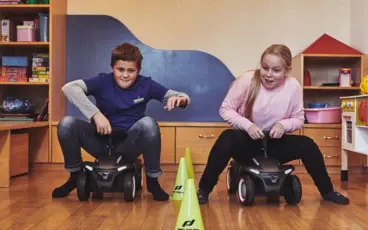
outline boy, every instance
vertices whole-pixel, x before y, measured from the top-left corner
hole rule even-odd
[[[56,198],[66,197],[77,185],[77,178],[82,166],[81,151],[81,146],[89,153],[95,157],[106,154],[108,150],[106,146],[105,135],[111,134],[112,128],[126,131],[127,136],[116,143],[116,152],[122,153],[130,159],[135,159],[143,152],[146,175],[147,189],[152,195],[154,200],[165,201],[169,199],[169,195],[159,185],[158,178],[162,173],[160,166],[161,138],[158,124],[152,118],[145,116],[146,105],[152,98],[166,103],[165,109],[169,111],[176,107],[186,107],[191,101],[187,94],[168,89],[148,77],[143,76],[139,74],[143,57],[139,49],[131,44],[125,43],[115,47],[112,52],[110,65],[112,69],[111,73],[102,73],[97,76],[81,80],[77,80],[67,83],[62,89],[68,100],[80,110],[89,120],[93,120],[94,124],[71,117],[66,117],[59,122],[58,129],[58,137],[64,157],[65,167],[70,174],[68,181],[53,191],[52,196]],[[96,100],[96,107],[86,96],[91,94]]]

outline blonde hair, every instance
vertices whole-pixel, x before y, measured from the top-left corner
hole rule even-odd
[[[244,116],[250,120],[252,120],[252,111],[254,103],[259,92],[260,87],[261,83],[260,76],[260,69],[256,69],[254,73],[250,86],[248,96],[245,107]],[[284,68],[288,70],[291,69],[292,57],[290,49],[286,46],[281,44],[276,44],[269,46],[263,53],[260,60],[261,62],[266,54],[272,54],[278,56],[283,60],[284,64]]]

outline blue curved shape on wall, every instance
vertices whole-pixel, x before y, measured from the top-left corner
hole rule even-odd
[[[67,15],[67,73],[66,80],[67,82],[78,79],[90,77],[102,72],[110,72],[110,58],[112,49],[118,44],[125,42],[131,43],[139,47],[144,57],[141,73],[143,75],[148,76],[167,87],[176,90],[185,92],[191,97],[192,103],[185,109],[175,109],[169,112],[163,109],[164,105],[156,101],[151,101],[148,105],[146,114],[159,121],[198,122],[224,122],[219,115],[219,108],[227,92],[229,86],[235,78],[224,64],[215,57],[206,53],[198,51],[178,50],[162,50],[152,48],[142,43],[131,33],[127,27],[118,20],[109,16],[99,15]],[[85,120],[85,118],[80,111],[67,101],[67,115],[74,116]],[[94,98],[90,99],[94,102]]]

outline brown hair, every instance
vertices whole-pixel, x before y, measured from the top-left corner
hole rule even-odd
[[[141,69],[141,63],[143,59],[143,57],[138,47],[128,43],[124,43],[119,45],[117,45],[112,51],[111,58],[111,62],[110,64],[112,68],[116,63],[116,62],[120,60],[125,61],[131,61],[136,63],[138,71],[139,70]]]
[[[252,120],[252,109],[257,96],[258,95],[261,83],[260,76],[260,69],[255,70],[255,71],[250,85],[248,97],[245,107],[245,117],[251,120]],[[291,52],[289,48],[287,46],[280,44],[275,44],[270,46],[269,46],[263,53],[260,60],[262,61],[265,55],[270,54],[276,55],[278,56],[283,60],[284,64],[284,68],[289,70],[291,68],[292,58]]]

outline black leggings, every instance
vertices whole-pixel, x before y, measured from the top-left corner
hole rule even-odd
[[[232,158],[243,164],[250,161],[255,156],[263,155],[262,144],[262,140],[254,140],[250,138],[246,132],[238,130],[228,129],[221,134],[215,143],[209,155],[206,167],[199,183],[199,188],[208,192],[211,192],[213,188],[217,183],[219,177],[227,165],[230,159]],[[315,142],[311,138],[301,135],[285,135],[280,139],[270,139],[267,143],[267,155],[275,157],[281,164],[297,159],[301,159],[307,171],[311,176],[321,195],[329,192],[333,190],[333,186],[327,172],[322,154]]]

